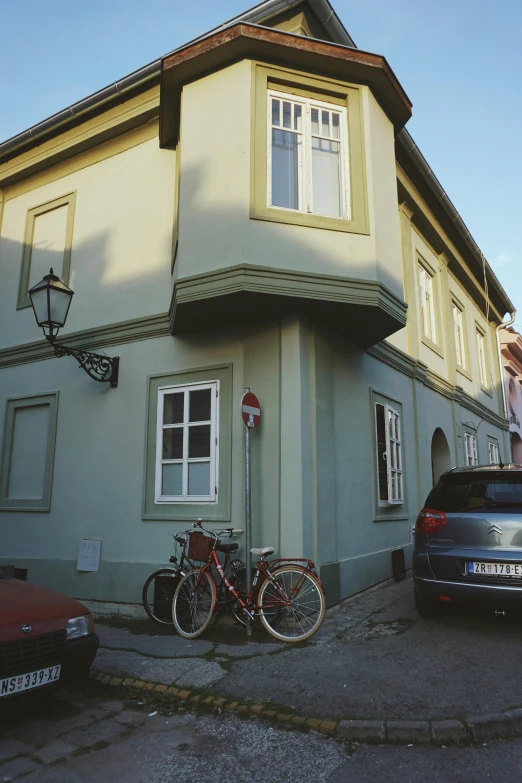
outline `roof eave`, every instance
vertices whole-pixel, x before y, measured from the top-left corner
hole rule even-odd
[[[398,132],[411,116],[411,103],[385,58],[379,55],[339,44],[302,36],[272,28],[239,22],[186,46],[163,58],[162,63],[160,110],[160,142],[162,146],[176,145],[178,139],[181,91],[184,85],[243,59],[259,60],[266,63],[274,62],[299,70],[321,73],[342,80],[369,85]]]

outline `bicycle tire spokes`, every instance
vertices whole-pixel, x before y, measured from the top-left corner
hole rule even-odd
[[[285,641],[298,641],[309,637],[317,630],[323,619],[325,610],[324,597],[316,579],[307,571],[298,566],[294,567],[288,566],[280,569],[273,574],[271,579],[264,585],[260,599],[260,612],[261,618],[267,630],[275,636]]]
[[[189,638],[199,635],[209,623],[213,612],[215,601],[215,596],[210,577],[206,572],[192,571],[181,581],[176,594],[173,609],[173,617],[178,632]]]

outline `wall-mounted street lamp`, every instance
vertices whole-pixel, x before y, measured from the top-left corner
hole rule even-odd
[[[55,275],[51,267],[49,274],[28,291],[37,323],[43,330],[45,336],[52,346],[56,356],[61,357],[67,355],[74,357],[91,378],[99,382],[109,382],[111,387],[115,388],[118,384],[119,357],[109,357],[83,350],[77,350],[66,346],[56,340],[60,328],[64,326],[74,292]]]

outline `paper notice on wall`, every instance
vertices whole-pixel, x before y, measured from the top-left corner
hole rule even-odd
[[[77,571],[97,572],[99,570],[99,566],[102,540],[82,539],[79,543],[77,565]]]

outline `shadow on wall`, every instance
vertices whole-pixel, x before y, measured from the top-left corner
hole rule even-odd
[[[133,271],[138,265],[134,262],[128,269],[111,259],[111,233],[95,233],[86,241],[72,244],[69,285],[75,292],[63,334],[146,316],[164,313],[168,310],[171,295],[170,250],[171,236],[165,236],[165,247],[169,247],[169,253],[165,253],[163,265],[150,263],[144,258],[138,272]],[[2,280],[0,291],[0,347],[8,347],[41,339],[31,306],[17,310],[17,301],[24,246],[22,242],[0,238],[0,276]],[[51,267],[58,276],[62,277],[63,253],[39,248],[38,268],[31,271],[29,288],[38,283]]]
[[[212,270],[241,263],[256,264],[306,272],[321,273],[365,280],[379,280],[398,296],[403,297],[402,263],[398,264],[396,270],[386,269],[378,265],[373,250],[375,243],[375,231],[369,236],[346,232],[250,218],[250,199],[248,178],[243,178],[241,185],[234,184],[233,176],[223,181],[220,201],[210,208],[208,194],[216,191],[216,167],[209,161],[198,166],[192,165],[182,171],[180,194],[180,236],[178,260],[183,268],[183,276]],[[389,238],[400,249],[400,226],[397,219],[397,235]],[[187,259],[183,257],[187,247],[191,248],[191,258]],[[390,211],[397,212],[397,199],[390,207]]]

